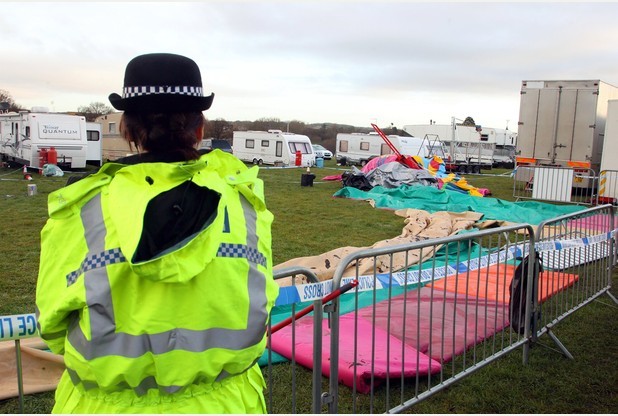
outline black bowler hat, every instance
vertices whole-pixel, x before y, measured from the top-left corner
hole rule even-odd
[[[180,55],[163,53],[155,53],[137,56],[128,63],[126,69],[122,96],[115,93],[109,95],[110,102],[115,109],[125,111],[147,113],[184,112],[204,111],[210,108],[215,94],[204,96],[200,71],[196,63],[189,58]]]

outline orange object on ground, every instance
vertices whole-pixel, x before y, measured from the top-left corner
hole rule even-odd
[[[490,265],[489,267],[455,275],[449,276],[426,286],[455,293],[466,294],[470,296],[493,300],[503,303],[508,303],[510,299],[510,287],[516,267],[517,266],[504,263]],[[543,271],[540,275],[540,280],[538,298],[539,302],[543,302],[556,293],[572,285],[579,277],[578,275],[557,271]]]

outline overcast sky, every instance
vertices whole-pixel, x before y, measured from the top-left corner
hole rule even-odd
[[[480,2],[296,1],[224,1],[199,2],[46,2],[0,2],[0,88],[8,91],[17,103],[25,107],[46,106],[52,111],[75,111],[79,106],[101,101],[109,106],[108,94],[121,91],[126,63],[136,55],[155,52],[172,52],[192,57],[201,68],[205,90],[216,94],[212,108],[204,114],[210,119],[253,120],[266,117],[308,122],[333,122],[368,127],[375,121],[381,126],[429,123],[430,118],[440,124],[470,116],[486,127],[517,129],[520,89],[522,80],[597,79],[618,86],[618,3],[529,2],[523,3]]]

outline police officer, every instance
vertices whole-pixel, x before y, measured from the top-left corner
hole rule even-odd
[[[265,413],[264,380],[256,363],[265,348],[265,326],[279,289],[272,277],[271,231],[272,215],[264,204],[263,183],[257,177],[257,166],[250,169],[232,155],[216,150],[201,156],[196,149],[203,135],[204,119],[202,112],[210,107],[215,94],[204,95],[199,68],[194,61],[181,55],[159,53],[138,56],[127,64],[122,95],[111,94],[109,100],[116,109],[124,111],[120,127],[122,135],[141,153],[105,165],[95,174],[56,191],[49,195],[49,218],[41,233],[41,255],[36,297],[39,332],[53,352],[63,355],[66,368],[56,391],[54,413]]]

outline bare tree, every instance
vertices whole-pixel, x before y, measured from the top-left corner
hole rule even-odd
[[[465,126],[470,126],[475,127],[476,125],[475,121],[474,120],[472,117],[468,116],[464,121],[462,125]]]
[[[7,90],[1,89],[0,90],[0,103],[7,103],[2,106],[2,111],[13,111],[18,112],[16,111],[22,110],[22,107],[15,102],[11,94]]]
[[[224,119],[222,118],[218,118],[214,120],[208,120],[205,126],[204,137],[207,138],[222,139],[231,142],[233,134],[233,125]]]
[[[85,117],[87,121],[95,121],[97,117],[108,114],[113,113],[114,109],[101,102],[93,102],[86,106],[82,106],[78,107],[77,112]]]

